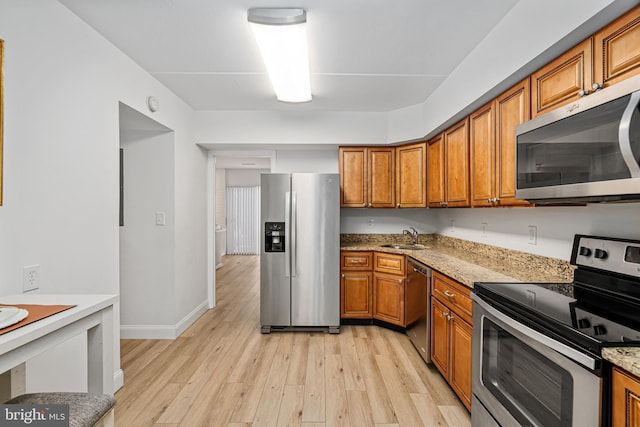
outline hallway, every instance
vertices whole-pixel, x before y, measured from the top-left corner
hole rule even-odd
[[[225,256],[223,267],[217,271],[217,307],[207,312],[176,340],[123,340],[121,344],[125,386],[117,393],[116,426],[314,426],[396,426],[400,427],[429,426],[470,426],[469,414],[435,369],[427,367],[404,334],[374,326],[343,326],[339,335],[306,332],[259,334],[259,256]]]

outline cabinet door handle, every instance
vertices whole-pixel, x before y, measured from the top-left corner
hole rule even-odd
[[[340,275],[342,276],[340,277],[345,278],[345,275],[343,274]]]
[[[396,208],[400,208],[400,204],[399,202],[396,206]]]
[[[372,203],[370,201],[368,204],[368,207],[372,207]]]
[[[595,82],[592,85],[592,90],[595,91],[599,90],[603,88],[603,84]]]
[[[400,284],[404,283],[404,279],[400,279],[400,280],[395,281]]]
[[[577,93],[578,97],[582,97],[588,95],[589,95],[590,91],[589,90],[582,89]]]
[[[456,297],[456,295],[447,290],[444,290],[444,293],[447,297],[454,298]]]

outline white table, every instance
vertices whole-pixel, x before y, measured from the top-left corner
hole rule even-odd
[[[17,304],[76,305],[74,307],[4,334],[0,336],[0,373],[5,373],[0,378],[0,394],[2,398],[24,392],[25,384],[25,362],[35,356],[71,338],[83,333],[87,333],[88,371],[88,391],[112,395],[114,390],[114,324],[113,305],[119,300],[117,295],[63,295],[21,294],[0,297],[0,303],[8,305]]]

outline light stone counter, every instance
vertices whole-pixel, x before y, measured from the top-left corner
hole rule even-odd
[[[420,235],[418,241],[427,247],[422,250],[404,250],[382,247],[381,244],[402,242],[407,243],[407,236],[397,235],[342,235],[341,250],[358,251],[374,251],[407,255],[471,288],[475,282],[527,282],[568,283],[573,280],[573,268],[565,261],[528,254],[520,252],[437,235]]]
[[[614,364],[639,377],[640,377],[640,347],[610,347],[602,349],[602,357],[606,360]]]

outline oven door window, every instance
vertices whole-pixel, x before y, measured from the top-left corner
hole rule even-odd
[[[522,426],[572,426],[573,379],[570,373],[486,318],[483,322],[482,359],[482,383],[491,393],[511,414]]]

